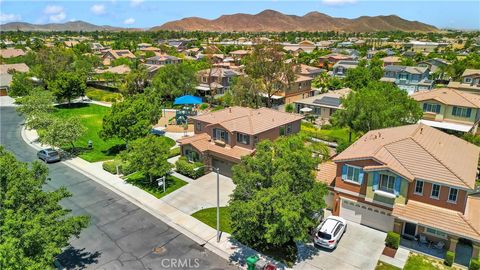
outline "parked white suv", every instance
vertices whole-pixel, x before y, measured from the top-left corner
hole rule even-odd
[[[319,225],[315,231],[314,240],[314,244],[330,249],[334,249],[343,235],[346,231],[347,227],[346,220],[340,217],[336,216],[330,216],[325,218],[323,222]]]

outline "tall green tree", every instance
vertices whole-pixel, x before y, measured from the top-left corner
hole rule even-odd
[[[70,196],[69,192],[63,187],[56,190],[47,192],[42,189],[47,182],[48,168],[36,160],[31,165],[17,161],[13,155],[6,151],[0,145],[0,265],[2,269],[33,269],[51,269],[56,256],[60,254],[72,236],[78,237],[82,229],[87,227],[89,223],[89,216],[72,216],[69,211],[60,206],[60,201]]]
[[[262,105],[262,101],[260,93],[260,84],[259,80],[254,79],[250,77],[241,76],[236,78],[235,78],[229,92],[231,93],[232,99],[232,103],[237,106],[249,107],[254,108],[258,108]]]
[[[86,129],[81,123],[78,118],[70,118],[66,119],[54,118],[50,124],[44,131],[40,133],[40,141],[51,146],[59,148],[69,145],[71,146],[72,153],[75,149],[75,146],[74,142],[76,141],[85,133]]]
[[[155,177],[165,176],[171,169],[173,165],[168,162],[170,143],[169,145],[165,137],[149,135],[146,137],[137,139],[130,144],[127,150],[123,151],[120,157],[127,162],[129,169],[143,173],[146,179],[149,179],[152,184],[154,176]]]
[[[233,181],[236,186],[231,197],[230,206],[233,234],[239,241],[255,248],[280,247],[297,240],[304,241],[308,239],[309,231],[316,224],[312,216],[326,206],[323,198],[327,191],[325,185],[315,181],[315,169],[320,159],[312,158],[312,148],[308,148],[300,136],[279,137],[276,141],[264,140],[256,145],[256,155],[243,157],[241,162],[233,168]]]
[[[104,117],[102,129],[100,132],[100,136],[105,139],[116,137],[124,140],[127,144],[132,141],[145,136],[149,134],[152,125],[157,123],[161,115],[161,110],[158,103],[152,102],[151,99],[144,94],[139,94],[127,98],[122,102],[113,104],[112,109],[109,114]]]
[[[49,86],[49,88],[56,97],[58,101],[66,100],[70,106],[71,100],[80,96],[84,96],[86,88],[86,78],[75,72],[61,72],[57,77]]]
[[[123,84],[120,86],[120,90],[124,95],[129,96],[134,95],[139,93],[143,93],[144,90],[147,85],[148,72],[145,66],[137,64],[137,65],[133,67],[129,73],[125,76]]]
[[[367,86],[356,91],[351,92],[342,102],[343,109],[335,112],[332,117],[332,124],[340,126],[347,127],[352,131],[359,133],[365,133],[371,130],[416,123],[422,116],[423,112],[417,102],[407,95],[408,93],[389,83],[372,81]]]
[[[31,78],[33,76],[29,73],[18,72],[14,72],[12,76],[12,80],[11,85],[8,92],[9,96],[17,97],[20,96],[25,96],[30,94],[35,87],[34,83]]]
[[[18,99],[19,106],[17,107],[17,111],[25,117],[26,125],[30,128],[36,128],[31,124],[36,120],[42,121],[45,116],[54,110],[54,98],[51,92],[44,90],[40,88],[36,88],[28,95]]]
[[[172,99],[179,96],[195,93],[195,88],[198,84],[194,67],[190,64],[186,63],[182,63],[176,64],[167,65],[159,70],[154,76],[152,81],[152,85],[156,92],[162,97],[168,99]]]

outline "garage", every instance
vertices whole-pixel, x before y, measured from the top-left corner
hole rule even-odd
[[[214,168],[219,168],[220,175],[221,174],[225,176],[230,177],[232,176],[232,169],[231,169],[235,164],[235,163],[220,159],[214,158],[212,160],[212,164]]]
[[[370,227],[383,231],[390,231],[393,229],[394,219],[395,218],[390,215],[390,211],[365,204],[341,198],[340,216],[350,221],[364,225]]]

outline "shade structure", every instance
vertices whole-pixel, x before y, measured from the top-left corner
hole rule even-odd
[[[175,99],[174,104],[175,105],[187,105],[200,104],[202,103],[202,99],[199,97],[188,95],[184,95],[186,96],[182,96]]]

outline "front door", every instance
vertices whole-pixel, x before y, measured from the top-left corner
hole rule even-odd
[[[406,222],[404,228],[404,235],[411,236],[411,237],[415,237],[416,233],[416,229],[417,225],[413,223]]]

